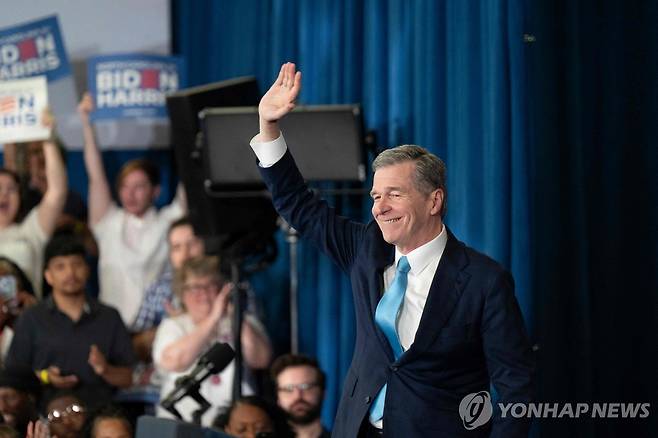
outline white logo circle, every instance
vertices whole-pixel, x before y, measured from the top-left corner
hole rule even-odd
[[[485,424],[491,419],[493,411],[490,395],[487,391],[481,391],[477,393],[472,393],[465,396],[460,403],[459,408],[459,412],[463,422],[465,429],[470,430],[474,429]]]

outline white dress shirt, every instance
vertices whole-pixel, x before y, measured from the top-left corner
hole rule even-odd
[[[404,299],[399,312],[396,326],[400,343],[404,351],[408,350],[413,343],[421,318],[433,279],[447,242],[447,233],[444,225],[442,231],[435,238],[410,252],[406,256],[410,266],[410,270],[407,277],[408,281]],[[398,261],[403,255],[396,247],[395,254],[395,262],[384,271],[384,281],[386,291],[394,279]]]
[[[178,198],[174,198],[173,202],[159,210],[152,207],[140,218],[127,212],[113,203],[100,221],[92,227],[100,251],[99,264],[100,301],[117,309],[120,313],[125,325],[129,327],[133,324],[147,287],[152,284],[163,270],[168,260],[168,250],[166,242],[167,234],[171,222],[183,216],[185,212]]]

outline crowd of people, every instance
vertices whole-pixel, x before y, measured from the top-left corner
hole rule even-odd
[[[68,189],[64,147],[57,139],[54,119],[46,112],[43,118],[52,135],[47,141],[4,145],[3,166],[0,170],[0,426],[0,437],[133,437],[135,422],[134,410],[126,408],[121,395],[140,385],[158,388],[161,400],[175,387],[178,378],[190,372],[204,352],[216,342],[233,343],[231,291],[236,287],[223,277],[218,257],[205,254],[204,242],[186,216],[185,192],[180,186],[172,203],[158,210],[154,204],[160,193],[158,168],[143,158],[124,163],[115,181],[115,201],[90,119],[94,101],[85,93],[78,107],[84,135],[84,161],[89,181],[87,205],[76,192]],[[286,354],[273,362],[273,350],[249,290],[240,339],[243,362],[242,397],[233,401],[233,381],[236,371],[233,363],[201,382],[200,393],[210,404],[200,423],[238,437],[328,437],[319,420],[326,379],[314,358]],[[198,403],[186,397],[175,406],[184,421],[191,422]],[[271,368],[273,386],[254,378],[252,371]],[[156,416],[171,417],[171,413],[153,403]],[[274,387],[276,394],[263,394],[263,388]]]
[[[129,422],[112,404],[121,401],[116,392],[146,381],[158,384],[160,400],[167,400],[155,413],[215,428],[240,438],[292,437],[313,438],[330,436],[319,420],[326,380],[315,359],[287,354],[273,361],[270,340],[249,299],[239,331],[233,325],[232,291],[241,289],[223,278],[218,259],[204,253],[204,245],[185,216],[186,200],[181,188],[170,205],[158,210],[153,206],[160,190],[157,168],[142,159],[125,163],[116,180],[118,203],[114,202],[89,117],[94,104],[86,94],[78,107],[84,130],[84,161],[90,179],[87,222],[64,210],[69,197],[62,155],[54,137],[37,145],[8,145],[8,170],[0,170],[0,307],[2,366],[0,373],[0,413],[5,421],[0,436],[114,437],[133,435]],[[278,124],[294,107],[301,88],[301,72],[287,62],[259,104],[259,132],[250,143],[276,210],[304,238],[313,242],[350,276],[354,297],[356,324],[355,351],[332,427],[334,436],[360,438],[446,436],[462,436],[467,425],[457,409],[494,388],[500,403],[529,403],[533,401],[534,357],[515,296],[512,276],[502,265],[460,242],[444,223],[447,196],[445,163],[424,148],[407,144],[383,151],[373,160],[372,221],[365,225],[340,216],[306,186]],[[530,418],[497,417],[468,435],[519,437],[528,436]],[[243,370],[228,360],[223,368],[203,362],[218,343],[231,344],[238,331]],[[269,368],[275,393],[264,399],[249,371]],[[26,162],[44,177],[34,178],[16,175],[19,148],[35,156]],[[92,255],[98,258],[99,298],[88,292]],[[167,394],[183,385],[195,396],[173,400]],[[200,382],[181,377],[204,368],[209,376]],[[29,203],[20,195],[32,184],[38,195]],[[43,117],[52,128],[52,118]]]

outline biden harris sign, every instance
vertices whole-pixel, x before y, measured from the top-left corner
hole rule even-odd
[[[64,46],[57,18],[55,15],[43,19],[0,30],[0,81],[11,80],[44,75],[51,82],[71,74],[71,70]]]
[[[95,110],[91,117],[95,120],[104,119],[147,118],[167,118],[165,97],[168,93],[176,91],[184,86],[182,59],[177,57],[152,55],[110,55],[91,58],[88,62],[88,77],[89,89],[94,99]]]
[[[22,142],[47,139],[50,135],[50,129],[43,126],[42,121],[42,114],[47,106],[48,96],[45,75],[28,78],[19,79],[8,81],[0,81],[0,143],[7,143]]]

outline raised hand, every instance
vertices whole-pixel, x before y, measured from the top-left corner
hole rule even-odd
[[[49,426],[45,421],[39,420],[35,420],[34,422],[30,421],[28,424],[27,429],[26,438],[58,438],[54,435],[50,436]]]
[[[284,63],[277,78],[270,88],[260,101],[259,108],[259,115],[262,121],[269,122],[276,122],[288,113],[294,109],[297,97],[301,88],[301,71],[295,72],[295,63]]]
[[[92,97],[89,92],[85,92],[78,106],[78,112],[83,122],[89,121],[89,117],[90,113],[94,110],[94,105]]]
[[[55,131],[55,120],[54,116],[51,111],[49,107],[45,107],[42,113],[42,125],[50,130],[51,136],[53,136]]]
[[[217,319],[217,320],[223,316],[226,311],[228,304],[230,293],[233,287],[233,283],[225,283],[216,297],[213,303],[212,312],[212,316]]]

